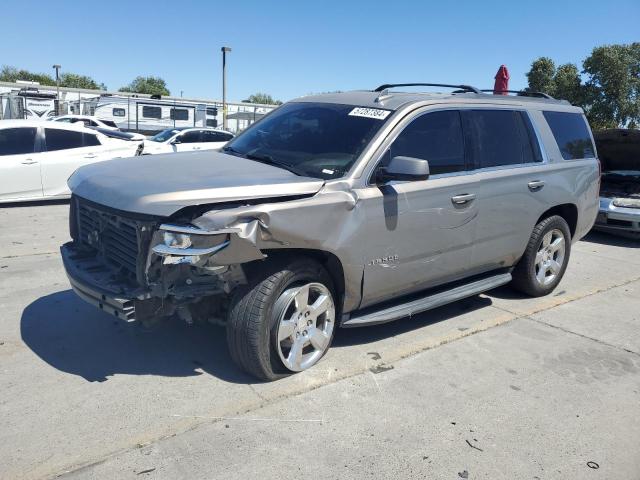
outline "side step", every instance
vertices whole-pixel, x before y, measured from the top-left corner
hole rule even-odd
[[[343,320],[342,327],[347,328],[365,326],[384,323],[407,317],[487,291],[510,282],[512,278],[511,273],[500,273],[451,288],[439,291],[411,301],[372,311],[368,308],[362,312],[357,312],[347,320]]]

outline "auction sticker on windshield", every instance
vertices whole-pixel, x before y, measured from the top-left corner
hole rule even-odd
[[[388,110],[360,107],[356,107],[348,114],[351,116],[356,116],[375,119],[384,120],[392,112]]]

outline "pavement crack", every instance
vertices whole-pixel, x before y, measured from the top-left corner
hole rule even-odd
[[[606,342],[602,340],[567,329],[538,319],[527,316],[523,317],[524,318],[542,325],[550,327],[561,331],[565,333],[571,334],[585,339],[590,340],[602,345],[614,348],[615,349],[624,351],[635,355],[640,356],[640,352],[636,352],[626,348]]]
[[[58,253],[58,251],[53,251],[49,252],[42,252],[25,254],[4,256],[0,257],[0,259],[11,259],[27,257],[36,256],[49,255]]]

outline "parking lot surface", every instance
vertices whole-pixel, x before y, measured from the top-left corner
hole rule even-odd
[[[574,246],[566,276],[555,292],[546,298],[527,299],[505,287],[416,317],[381,326],[339,331],[328,357],[310,371],[277,382],[260,383],[236,370],[227,353],[222,327],[190,326],[175,321],[149,333],[115,319],[82,302],[69,288],[57,250],[67,238],[68,203],[0,207],[0,455],[0,478],[219,478],[275,478],[307,476],[313,478],[559,478],[640,479],[640,244],[595,232]]]

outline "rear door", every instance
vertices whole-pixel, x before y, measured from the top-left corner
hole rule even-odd
[[[70,193],[66,182],[72,173],[81,166],[106,159],[103,153],[103,148],[95,134],[72,130],[49,128],[44,127],[44,151],[41,155],[42,185],[45,196],[65,195]]]
[[[33,127],[0,128],[0,200],[35,198],[42,196],[42,189],[39,156],[36,152],[37,128]]]
[[[205,150],[218,149],[223,147],[227,142],[234,137],[230,134],[224,132],[209,130],[202,130],[202,140],[201,149]]]
[[[522,110],[491,108],[462,110],[469,154],[479,183],[478,202],[479,214],[472,262],[482,271],[511,266],[522,255],[537,219],[548,208],[544,186],[550,173],[549,167],[543,160],[543,155],[538,138],[528,113]]]
[[[475,198],[479,185],[467,167],[460,112],[456,110],[443,110],[421,114],[413,119],[398,135],[386,151],[378,168],[395,156],[406,156],[429,160],[431,175],[426,181],[397,181],[382,185],[373,185],[356,191],[365,219],[360,246],[364,256],[363,307],[375,303],[457,279],[463,276],[471,269],[471,254],[474,240],[478,210]]]
[[[198,150],[202,149],[202,130],[188,130],[177,137],[178,143],[174,143],[175,151],[179,152],[188,151]]]

